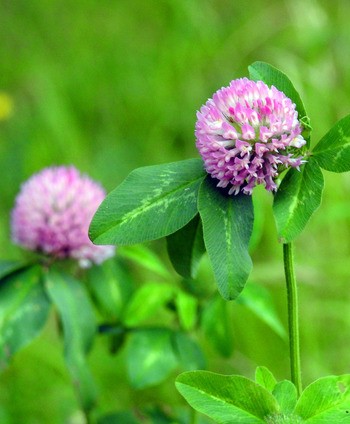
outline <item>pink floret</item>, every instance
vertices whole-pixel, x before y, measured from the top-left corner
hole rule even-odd
[[[262,81],[255,82],[245,78],[232,81],[229,86],[218,90],[197,113],[197,120],[195,132],[196,138],[196,145],[204,161],[206,170],[214,178],[218,180],[218,187],[229,187],[229,194],[237,194],[242,191],[246,194],[251,194],[254,187],[259,184],[263,184],[268,191],[277,191],[276,180],[281,170],[291,167],[299,168],[301,164],[305,162],[301,149],[306,143],[301,134],[303,129],[298,119],[298,114],[292,101],[273,86],[269,87]]]
[[[17,196],[11,218],[12,240],[17,244],[27,249],[43,253],[56,258],[71,258],[77,260],[81,267],[87,267],[94,263],[98,264],[114,255],[116,249],[112,246],[95,246],[88,237],[88,231],[91,220],[98,207],[105,197],[105,192],[101,186],[86,176],[80,174],[76,168],[61,166],[47,168],[34,175],[22,185],[20,192]]]

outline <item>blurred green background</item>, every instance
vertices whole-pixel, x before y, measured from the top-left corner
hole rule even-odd
[[[247,75],[247,66],[257,60],[269,62],[286,73],[300,92],[311,120],[314,144],[339,119],[350,112],[350,32],[349,28],[350,2],[346,0],[250,0],[118,0],[112,1],[0,0],[0,170],[0,258],[5,259],[20,258],[21,251],[10,244],[9,216],[19,185],[33,173],[49,165],[72,164],[99,181],[110,191],[135,167],[186,159],[197,155],[194,144],[194,128],[196,112],[212,93],[232,79]],[[300,285],[302,361],[305,384],[323,375],[350,372],[350,292],[348,288],[350,277],[350,175],[325,173],[326,183],[323,204],[296,243],[297,273]],[[19,423],[83,422],[75,415],[76,401],[63,363],[60,341],[47,328],[40,338],[17,355],[11,366],[0,377],[0,422]],[[288,377],[287,345],[255,317],[232,303],[233,316],[232,329],[235,345],[234,356],[224,361],[209,357],[209,369],[227,373],[236,372],[252,377],[255,365],[268,365],[280,379]],[[266,287],[273,296],[281,319],[286,323],[281,247],[277,241],[270,205],[271,197],[259,190],[256,194],[258,225],[253,253],[254,265],[252,280]],[[111,358],[96,347],[91,356],[92,366],[103,388],[103,406],[122,409],[125,404],[151,399],[155,392],[160,400],[173,396],[172,382],[152,393],[134,392],[125,386],[122,357]],[[162,254],[165,244],[155,243],[150,246]]]

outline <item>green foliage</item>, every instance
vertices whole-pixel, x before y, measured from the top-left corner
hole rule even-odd
[[[185,278],[195,278],[199,264],[199,262],[205,252],[205,248],[203,238],[203,233],[202,224],[198,213],[189,223],[176,232],[167,237],[167,248],[170,259],[176,271]]]
[[[230,324],[231,318],[228,312],[228,305],[221,296],[215,296],[211,301],[207,303],[203,309],[202,318],[202,328],[205,335],[210,344],[215,348],[215,350],[225,357],[229,357],[233,351],[233,336],[232,329]]]
[[[350,170],[350,115],[348,115],[335,124],[319,142],[312,151],[313,155],[320,167],[326,170],[334,172],[346,172]]]
[[[255,62],[248,67],[250,78],[256,81],[261,80],[265,82],[269,86],[273,85],[274,86],[281,91],[295,103],[298,114],[300,120],[303,120],[304,124],[304,130],[303,135],[308,142],[309,146],[309,133],[311,129],[308,120],[306,111],[303,103],[299,94],[290,80],[285,74],[278,69],[271,65],[267,63],[263,62]]]
[[[283,179],[281,184],[274,199],[273,210],[276,222],[279,237],[281,242],[288,243],[292,241],[302,232],[313,213],[317,210],[320,205],[324,183],[322,172],[316,162],[311,157],[306,164],[302,166],[301,170],[290,169]]]
[[[237,303],[244,305],[254,313],[257,317],[263,321],[272,329],[283,339],[287,339],[286,331],[279,318],[276,312],[273,301],[269,292],[260,285],[251,283],[246,285],[242,293],[237,300]]]
[[[195,154],[193,139],[194,112],[219,86],[244,73],[245,66],[259,56],[288,72],[303,93],[313,122],[315,136],[322,136],[336,119],[348,112],[350,83],[348,61],[345,52],[350,40],[348,28],[349,2],[340,0],[335,8],[333,2],[272,1],[267,4],[254,0],[248,5],[228,0],[163,2],[157,0],[128,2],[71,2],[68,14],[60,3],[35,0],[31,2],[7,2],[0,16],[2,40],[1,87],[13,97],[15,109],[9,120],[0,122],[0,163],[2,171],[0,223],[0,247],[3,257],[19,257],[19,251],[8,243],[8,215],[20,183],[33,172],[49,164],[72,163],[94,176],[110,189],[136,166],[184,159]],[[303,374],[308,381],[325,372],[340,372],[348,366],[348,348],[343,333],[349,325],[349,315],[345,313],[349,300],[345,288],[348,281],[349,233],[348,178],[326,174],[328,190],[324,193],[323,214],[315,215],[303,237],[298,238],[300,276],[309,282],[303,286],[301,313],[303,317],[304,349]],[[20,422],[41,422],[57,424],[82,420],[76,413],[76,401],[70,392],[56,349],[60,345],[52,341],[53,329],[47,327],[43,335],[16,356],[1,378],[1,422],[12,424]],[[94,346],[94,371],[99,376],[104,410],[132,408],[136,403],[139,411],[156,398],[158,404],[174,403],[172,390],[165,386],[152,387],[152,397],[133,393],[123,374],[124,358],[120,354],[108,360],[102,340]],[[260,241],[254,247],[254,267],[259,278],[254,280],[278,294],[281,282],[279,256],[272,239],[267,237],[274,229],[266,218]],[[265,353],[279,375],[285,373],[285,364],[279,360],[281,351],[266,349],[266,332],[257,332],[253,341],[246,340],[235,366],[246,370]],[[205,260],[197,287],[211,287],[210,273]],[[218,355],[213,355],[210,364],[213,369],[232,368]],[[106,306],[103,316],[114,320],[121,315],[116,297],[116,312]],[[246,316],[237,318],[235,326],[243,328],[253,322]],[[132,421],[130,415],[120,414],[118,423]],[[269,218],[269,208],[262,202],[257,204]],[[188,424],[189,418],[185,419],[173,421]],[[131,267],[133,272],[138,266],[134,260]],[[280,417],[272,417],[270,422],[276,423]],[[133,256],[142,260],[141,251]],[[200,416],[198,423],[207,422]],[[326,291],[329,280],[332,288]]]
[[[110,260],[105,264],[89,271],[89,287],[105,320],[99,327],[99,332],[107,338],[111,353],[117,354],[125,349],[127,360],[128,381],[135,390],[144,389],[163,383],[176,370],[194,370],[205,366],[205,360],[201,345],[197,341],[196,332],[198,331],[199,305],[198,299],[174,284],[174,277],[167,271],[167,277],[160,282],[154,281],[148,281],[146,277],[143,282],[137,286],[133,283],[133,277],[129,274],[127,266],[121,268],[124,272],[120,273],[120,260]],[[154,278],[163,276],[162,269],[166,269],[158,255],[146,248],[141,249],[135,248],[123,248],[128,253],[121,255],[132,263],[152,272]],[[117,266],[116,279],[108,278],[109,283],[98,288],[99,281],[107,271],[106,277],[114,275],[107,273],[113,270]],[[124,298],[122,311],[118,309],[120,289],[128,294]],[[111,314],[113,302],[115,302],[118,313]],[[109,295],[108,299],[103,299],[103,294]],[[111,296],[115,290],[118,296]],[[140,251],[140,258],[136,257]],[[113,284],[111,289],[108,284]]]
[[[127,305],[123,318],[123,322],[128,326],[135,326],[144,322],[162,307],[168,303],[173,298],[174,290],[172,286],[162,283],[151,283],[153,282],[142,285],[137,291],[136,290]]]
[[[257,367],[257,368],[255,372],[255,382],[271,392],[273,391],[277,383],[276,379],[268,368],[263,366]]]
[[[198,311],[198,299],[174,285],[173,277],[167,272],[168,278],[161,282],[151,281],[146,280],[136,287],[126,265],[122,267],[119,260],[114,259],[107,262],[100,267],[95,267],[88,271],[88,286],[105,321],[99,325],[99,332],[108,338],[111,353],[120,353],[125,346],[127,361],[128,382],[137,390],[147,388],[164,382],[175,369],[186,370],[191,370],[206,366],[201,346],[188,332],[197,331]],[[137,248],[123,248],[124,252],[123,256],[133,263],[153,272],[155,278],[163,275],[164,266],[158,255],[146,248]],[[113,314],[113,303],[116,309]],[[157,323],[162,322],[162,327]],[[119,303],[123,298],[123,304]],[[106,281],[101,281],[105,277]]]
[[[318,424],[335,423],[339,424],[349,422],[350,406],[350,375],[324,377],[310,384],[302,393],[298,400],[295,385],[286,379],[278,383],[266,367],[259,367],[256,371],[256,383],[241,376],[226,376],[202,371],[182,373],[177,379],[176,384],[178,390],[192,407],[214,419],[216,423],[224,424],[239,423],[298,424],[307,423]]]
[[[340,139],[346,140],[347,122],[343,122],[324,137],[325,141],[320,142],[318,149],[320,152],[320,159],[316,161],[309,157],[306,164],[302,165],[301,171],[292,168],[285,175],[274,199],[274,213],[279,237],[281,242],[286,243],[290,242],[296,238],[303,230],[312,215],[320,205],[324,183],[322,173],[317,163],[321,164],[328,161],[329,156],[336,157],[335,150],[338,147]],[[273,85],[287,95],[295,103],[299,118],[304,127],[303,135],[307,142],[307,146],[310,147],[310,133],[311,129],[309,119],[300,96],[292,83],[284,73],[269,64],[262,62],[256,62],[248,67],[251,78],[255,80],[261,80],[269,85]],[[343,151],[345,157],[339,159],[342,163],[346,162],[346,144]],[[333,142],[328,143],[329,139]],[[336,164],[333,169],[337,168]]]
[[[19,270],[28,266],[28,265],[22,263],[17,261],[2,261],[4,260],[0,261],[0,279],[2,279],[6,276],[15,272],[15,271]]]
[[[252,263],[248,250],[249,242],[253,226],[253,208],[251,196],[244,195],[230,196],[225,195],[224,192],[213,186],[210,177],[207,177],[201,186],[199,193],[198,205],[199,211],[203,224],[203,231],[205,244],[213,269],[219,292],[227,300],[235,299],[239,295],[243,288],[251,271]]]
[[[271,393],[261,386],[246,378],[241,376],[225,376],[203,371],[194,371],[181,374],[176,381],[176,386],[179,391],[191,406],[215,420],[218,424],[242,423],[253,424],[263,423],[266,416],[278,413],[279,409],[278,403]]]
[[[109,321],[100,326],[100,332],[110,338],[111,352],[118,352],[126,345],[127,368],[130,384],[136,389],[143,389],[160,384],[177,370],[194,370],[205,367],[206,363],[201,344],[198,344],[196,334],[202,331],[207,337],[210,344],[223,356],[230,356],[233,351],[233,335],[230,324],[232,318],[229,305],[219,296],[209,299],[205,297],[200,302],[191,294],[173,285],[173,278],[162,282],[150,282],[146,280],[137,288],[133,287],[125,267],[120,275],[119,261],[112,260],[101,266],[89,271],[89,286],[99,307],[106,311],[105,316]],[[271,328],[278,319],[274,314],[273,305],[263,289],[248,287],[242,295],[240,303],[250,309],[268,323],[271,318]],[[119,296],[112,298],[113,291],[119,292],[123,281],[127,289],[122,313],[110,314],[104,304],[95,292],[100,282],[102,286],[101,293],[103,293],[105,283],[100,281],[105,274],[107,287],[111,284],[118,288],[107,288],[105,303],[112,306],[114,301],[119,305]],[[144,262],[139,260],[134,253],[125,256],[132,262],[153,271],[155,276],[163,274],[157,272],[163,265],[159,257],[154,252],[146,255],[153,260]],[[166,324],[168,319],[177,321],[182,331]],[[115,264],[117,266],[116,279],[112,278]],[[164,327],[160,328],[156,326],[160,319]],[[148,266],[153,263],[158,263],[158,267]],[[141,251],[141,258],[145,257]]]
[[[131,412],[126,411],[124,412],[118,412],[109,414],[98,419],[97,424],[122,424],[120,423],[127,424],[138,424],[139,422],[136,418]]]
[[[195,370],[203,368],[206,366],[206,361],[204,355],[197,342],[196,342],[189,336],[183,332],[180,331],[173,333],[172,338],[173,348],[176,354],[178,359],[179,365],[183,370]]]
[[[123,246],[118,249],[118,257],[128,259],[132,261],[135,265],[143,267],[145,269],[150,271],[160,277],[167,278],[171,275],[168,269],[159,257],[151,249],[144,245],[138,244],[139,245],[127,246]]]
[[[197,298],[186,292],[182,290],[178,290],[176,294],[175,301],[176,308],[178,315],[179,321],[182,328],[186,331],[190,331],[194,329],[197,323],[198,307],[198,302]]]
[[[295,411],[300,416],[309,424],[317,423],[318,424],[334,423],[341,424],[350,422],[350,375],[342,375],[340,376],[330,376],[319,379],[309,385],[303,392],[296,406]]]
[[[126,361],[131,385],[135,388],[139,389],[154,385],[162,381],[172,373],[176,368],[178,364],[178,360],[174,351],[172,341],[172,333],[166,328],[160,329],[146,329],[133,332],[130,336],[127,346],[127,357]]]
[[[292,415],[294,411],[297,401],[297,390],[295,386],[290,380],[284,380],[277,383],[273,389],[272,393],[277,400],[280,406],[282,412],[287,415],[291,414]]]
[[[33,266],[19,271],[10,272],[9,267],[6,267],[8,274],[2,277],[0,281],[0,368],[4,368],[15,353],[28,344],[40,333],[47,319],[50,306],[50,303],[43,288],[41,267],[37,266]]]
[[[89,410],[94,405],[96,397],[96,390],[94,382],[86,360],[86,354],[90,350],[96,331],[96,325],[95,318],[90,301],[84,288],[81,283],[69,275],[55,271],[48,271],[45,276],[45,284],[47,293],[57,310],[63,328],[65,361],[70,372],[75,386],[78,392],[84,410]]]
[[[188,223],[197,214],[197,192],[205,174],[201,159],[191,159],[180,162],[141,168],[133,171],[122,184],[108,195],[99,208],[94,217],[90,229],[90,234],[93,241],[102,244],[134,244],[164,237],[178,230]]]
[[[118,260],[109,260],[99,266],[93,266],[88,270],[87,286],[96,302],[98,305],[100,312],[110,321],[116,321],[120,318],[131,295],[132,291],[132,284],[130,276]]]

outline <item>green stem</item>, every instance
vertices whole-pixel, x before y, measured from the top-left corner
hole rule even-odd
[[[291,243],[283,244],[283,249],[284,267],[287,290],[288,314],[289,340],[290,354],[291,378],[297,389],[298,396],[300,396],[302,389],[301,376],[300,357],[299,334],[298,311],[298,306],[297,285],[294,270],[293,248]]]
[[[85,418],[85,424],[92,424],[91,418],[90,411],[85,410],[83,411]]]

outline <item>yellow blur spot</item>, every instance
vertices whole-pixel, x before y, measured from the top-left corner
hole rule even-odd
[[[11,116],[13,112],[13,101],[11,97],[7,94],[4,92],[0,92],[0,121],[8,119]]]

